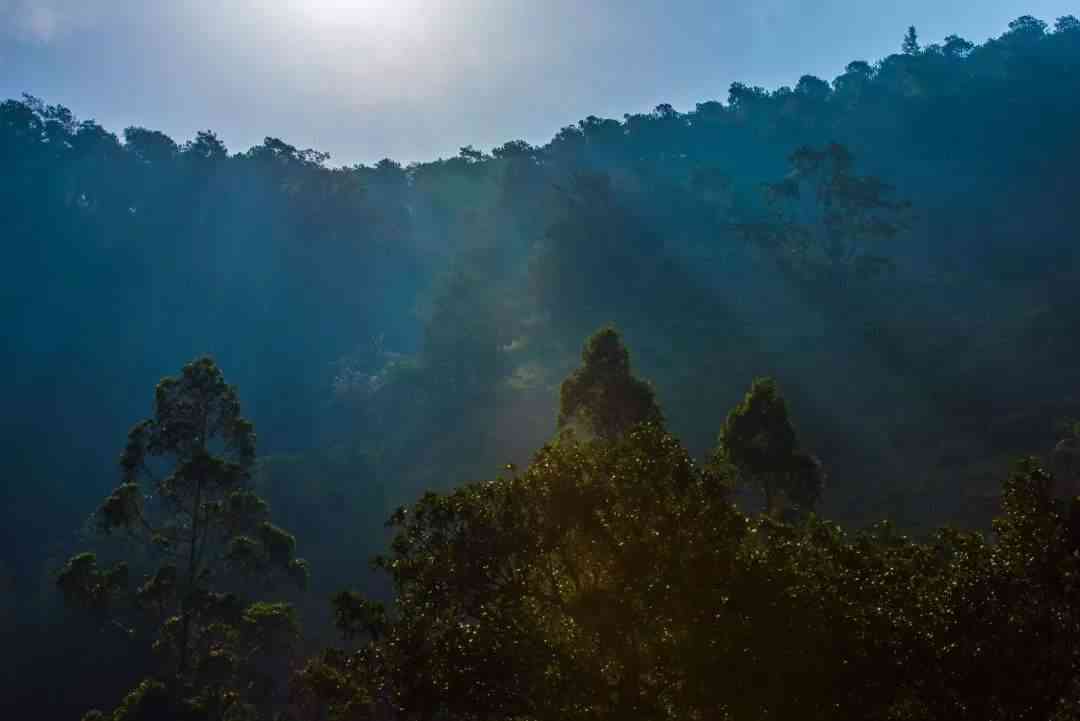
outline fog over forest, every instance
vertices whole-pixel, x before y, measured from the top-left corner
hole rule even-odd
[[[733,82],[725,99],[569,124],[542,146],[517,140],[428,162],[332,165],[327,154],[272,137],[245,151],[230,148],[211,130],[183,139],[135,125],[115,135],[56,98],[19,97],[0,102],[0,212],[4,423],[0,495],[9,517],[0,528],[0,624],[6,641],[0,678],[10,719],[359,721],[369,719],[1055,719],[1080,719],[1080,120],[1080,19],[1023,16],[981,45],[955,35],[931,42],[900,26],[895,55],[850,62],[839,76],[770,89]]]

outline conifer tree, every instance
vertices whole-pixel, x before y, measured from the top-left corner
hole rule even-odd
[[[755,380],[741,402],[728,415],[721,432],[716,457],[719,462],[735,470],[741,479],[760,488],[765,495],[765,512],[776,513],[782,509],[782,498],[792,505],[804,510],[812,509],[819,499],[824,485],[824,473],[817,458],[799,449],[796,433],[791,421],[786,402],[772,378],[760,378]]]
[[[917,55],[921,52],[916,30],[914,26],[909,26],[904,38],[902,45],[902,52],[907,55]]]
[[[623,345],[620,335],[614,328],[608,327],[598,331],[586,342],[582,355],[582,366],[572,373],[561,385],[558,426],[561,430],[576,420],[582,422],[590,432],[603,439],[613,440],[639,423],[652,422],[663,424],[663,417],[650,384],[632,375],[629,353]]]
[[[121,483],[96,511],[97,529],[105,535],[121,533],[129,537],[132,561],[99,568],[95,553],[82,553],[70,559],[56,580],[67,604],[92,610],[98,620],[123,628],[134,636],[143,625],[154,629],[154,649],[164,655],[165,669],[161,680],[147,680],[112,715],[116,721],[130,717],[127,710],[167,691],[171,705],[198,708],[204,718],[220,718],[244,705],[236,689],[266,688],[271,679],[253,672],[250,660],[290,644],[298,632],[290,604],[260,602],[248,605],[239,598],[249,580],[266,584],[281,576],[303,586],[307,577],[307,563],[294,555],[295,537],[270,522],[268,505],[252,490],[251,472],[255,459],[255,434],[252,424],[241,416],[239,397],[210,358],[201,358],[187,364],[179,376],[165,378],[157,385],[153,416],[133,427],[121,459]],[[129,587],[130,564],[146,571],[144,581],[133,589]]]

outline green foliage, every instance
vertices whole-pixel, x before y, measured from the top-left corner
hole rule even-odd
[[[251,424],[240,415],[239,398],[212,360],[203,357],[186,365],[180,376],[163,379],[157,387],[153,417],[134,426],[121,459],[122,483],[103,503],[97,513],[98,529],[104,534],[123,533],[138,551],[133,561],[147,573],[136,589],[128,589],[128,565],[121,562],[102,572],[93,553],[82,553],[70,559],[56,580],[66,604],[91,610],[101,623],[127,617],[131,626],[157,627],[153,647],[165,658],[165,683],[149,680],[134,690],[113,714],[114,721],[158,717],[166,707],[179,719],[189,712],[199,719],[232,719],[253,701],[260,703],[271,680],[253,664],[259,654],[285,651],[297,635],[296,619],[290,604],[261,602],[245,607],[236,594],[250,580],[266,584],[282,576],[303,587],[307,578],[307,563],[295,557],[295,537],[269,522],[269,506],[251,489],[250,476],[255,457],[255,435]]]
[[[820,469],[801,452],[782,397],[769,379],[759,379],[725,422],[717,463],[700,468],[658,423],[640,423],[618,436],[589,441],[567,438],[541,449],[525,471],[440,494],[430,493],[390,518],[396,533],[388,555],[375,560],[394,580],[395,600],[391,613],[353,592],[334,598],[339,625],[348,640],[365,637],[359,652],[329,651],[311,660],[295,678],[294,697],[302,718],[361,719],[383,707],[423,717],[544,719],[657,718],[868,719],[875,720],[1068,718],[1080,668],[1080,628],[1071,602],[1080,549],[1080,499],[1070,505],[1052,499],[1050,476],[1030,461],[1006,481],[995,545],[978,534],[944,528],[922,542],[910,539],[885,522],[854,534],[813,516],[794,526],[767,515],[747,517],[730,502],[730,472],[773,479],[780,491],[816,499],[785,473],[819,478]]]
[[[747,473],[752,475],[783,471],[796,448],[796,436],[788,414],[787,406],[774,380],[766,377],[755,380],[741,403],[729,413],[720,437],[720,452],[723,458]]]
[[[376,715],[378,708],[376,697],[372,695],[381,686],[375,661],[365,652],[347,653],[332,648],[309,660],[297,673],[292,684],[291,704],[301,719],[318,719],[322,721],[367,721]]]
[[[782,181],[764,185],[771,217],[763,221],[738,224],[740,231],[758,245],[773,254],[781,270],[791,279],[817,296],[849,286],[856,281],[865,281],[895,270],[892,259],[874,252],[873,246],[894,238],[909,225],[909,203],[893,200],[891,187],[876,177],[855,175],[853,154],[843,145],[832,143],[823,148],[801,147],[789,157],[791,171]]]
[[[429,494],[391,519],[397,531],[389,556],[377,560],[395,581],[395,609],[358,652],[329,651],[310,661],[294,680],[294,699],[303,719],[362,720],[382,707],[425,718],[596,719],[606,718],[735,719],[999,720],[1071,717],[1080,669],[1080,627],[1072,601],[1080,546],[1080,500],[1068,512],[1047,497],[1048,476],[1028,463],[1007,481],[996,545],[975,534],[945,528],[924,541],[911,540],[886,522],[854,534],[814,517],[796,527],[765,516],[749,518],[730,505],[722,479],[693,463],[675,439],[655,425],[643,424],[612,442],[571,440],[544,447],[523,474],[465,486],[447,495]],[[335,604],[349,618],[366,617],[372,607],[355,594],[341,594]]]
[[[811,510],[819,499],[824,486],[824,474],[819,460],[799,449],[795,431],[790,419],[786,403],[773,379],[759,378],[754,381],[743,399],[728,415],[721,431],[714,458],[717,465],[732,467],[742,480],[757,485],[765,494],[765,512],[776,513],[782,510],[782,499],[802,510]]]
[[[269,654],[290,649],[299,637],[299,627],[294,609],[290,604],[282,602],[255,602],[243,610],[241,631],[246,637],[250,655]]]
[[[121,704],[113,713],[111,717],[112,721],[148,721],[175,718],[176,716],[167,688],[161,682],[150,680],[144,680],[126,696]]]
[[[684,534],[700,529],[688,519],[714,511],[711,523],[723,526],[734,520],[722,489],[696,468],[676,441],[655,425],[643,423],[613,441],[568,441],[544,448],[524,475],[465,487],[447,496],[428,494],[409,512],[397,515],[393,555],[379,562],[391,574],[398,590],[394,618],[369,652],[379,657],[393,681],[393,703],[419,713],[445,712],[461,718],[480,718],[486,713],[506,713],[514,717],[581,717],[604,709],[628,712],[647,699],[636,699],[632,686],[642,680],[617,669],[633,655],[643,676],[653,670],[647,648],[634,649],[646,640],[632,631],[680,621],[675,606],[665,605],[675,591],[665,586],[689,550]]]
[[[602,323],[649,313],[651,303],[657,300],[657,290],[670,287],[659,278],[667,268],[658,262],[662,237],[639,218],[628,197],[611,173],[582,169],[555,181],[558,203],[548,222],[541,242],[529,260],[528,287],[542,309],[549,313],[556,326],[575,342]]]
[[[638,424],[645,423],[663,424],[663,417],[649,384],[632,375],[629,355],[616,329],[609,327],[598,331],[588,339],[582,353],[582,365],[561,384],[558,428],[566,427],[575,421],[580,421],[586,430],[605,440],[614,440]]]
[[[429,396],[438,404],[445,397],[452,404],[459,405],[465,402],[476,402],[493,388],[505,371],[500,348],[511,340],[515,321],[507,298],[499,292],[497,277],[490,265],[497,262],[492,251],[472,251],[468,254],[473,262],[467,266],[454,269],[441,285],[424,332],[423,358],[427,371],[425,382],[439,387],[429,387]]]
[[[346,640],[353,639],[365,633],[370,639],[377,640],[383,634],[386,623],[386,611],[383,604],[367,600],[359,593],[348,591],[341,591],[333,597],[332,601],[334,608],[335,624]]]
[[[96,554],[89,552],[83,552],[69,559],[57,576],[57,584],[64,597],[65,603],[71,606],[85,608],[100,618],[107,618],[113,606],[122,596],[128,585],[128,565],[120,562],[103,571],[98,568]]]

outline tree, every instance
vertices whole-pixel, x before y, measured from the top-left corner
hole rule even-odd
[[[829,83],[813,75],[802,75],[794,89],[794,93],[816,100],[824,100],[830,95],[831,91]]]
[[[1080,662],[1080,620],[1074,605],[1080,569],[1080,498],[1070,505],[1051,499],[1049,476],[1030,461],[1006,482],[994,546],[978,535],[945,528],[918,542],[884,522],[853,534],[815,516],[796,526],[762,515],[747,518],[729,501],[722,475],[737,465],[779,473],[800,456],[783,400],[771,382],[760,379],[729,420],[726,467],[714,470],[696,466],[676,439],[655,424],[640,424],[613,441],[571,439],[542,447],[524,473],[465,485],[447,494],[430,493],[389,520],[396,533],[388,554],[375,562],[392,577],[395,595],[392,613],[352,592],[334,598],[339,626],[347,638],[365,638],[358,651],[332,649],[311,660],[295,678],[294,697],[301,720],[363,721],[386,709],[398,715],[478,721],[487,718],[548,720],[617,718],[682,719],[866,719],[871,721],[1075,719]]]
[[[902,45],[902,52],[906,55],[917,55],[921,52],[916,30],[914,26],[909,26],[904,38]]]
[[[179,151],[178,147],[173,140],[163,133],[139,127],[129,127],[124,130],[125,146],[137,159],[140,163],[152,165],[166,165],[172,162]]]
[[[946,37],[943,46],[943,52],[947,57],[956,58],[961,58],[965,57],[971,52],[974,47],[973,43],[957,35],[953,34]]]
[[[907,227],[910,203],[892,199],[893,187],[875,177],[857,175],[854,171],[854,158],[845,146],[833,143],[820,149],[804,146],[788,157],[791,170],[783,180],[765,185],[767,215],[760,221],[735,224],[744,236],[773,254],[782,272],[805,290],[821,297],[847,287],[857,280],[871,279],[894,268],[890,259],[873,251],[873,247],[895,237]]]
[[[867,78],[871,77],[873,73],[873,69],[867,61],[861,60],[857,60],[849,63],[845,68],[845,72],[851,74]]]
[[[992,522],[996,542],[984,550],[964,549],[967,573],[956,573],[947,597],[950,614],[939,621],[937,656],[926,678],[940,678],[923,693],[951,718],[1038,719],[1075,719],[1080,689],[1080,618],[1075,601],[1080,569],[1080,499],[1054,499],[1054,480],[1036,459],[1028,458],[1019,460],[1002,487],[1000,514]]]
[[[1045,34],[1047,26],[1045,22],[1029,15],[1023,15],[1010,22],[1008,26],[1009,30],[1008,34],[1016,37],[1035,38],[1041,37]]]
[[[394,613],[384,621],[372,605],[347,594],[338,597],[343,632],[366,628],[369,642],[354,654],[338,651],[320,656],[307,665],[297,679],[296,693],[311,718],[355,719],[382,697],[401,713],[475,720],[497,717],[525,719],[680,718],[685,710],[707,708],[715,699],[715,657],[707,650],[722,633],[688,633],[702,618],[712,618],[728,583],[718,571],[732,563],[743,521],[712,478],[695,465],[677,441],[654,424],[641,424],[612,442],[571,439],[544,447],[522,474],[464,486],[444,495],[431,492],[390,519],[396,531],[389,555],[376,561],[394,579]],[[670,695],[681,686],[687,692],[677,701]]]
[[[561,387],[558,426],[561,430],[576,420],[582,422],[587,430],[602,439],[613,440],[641,422],[662,423],[663,418],[650,385],[632,375],[629,354],[615,328],[607,327],[598,331],[586,341],[582,354],[582,366],[565,379]]]
[[[515,328],[514,307],[500,292],[497,271],[497,253],[490,249],[478,249],[464,255],[463,262],[451,270],[439,285],[424,332],[423,358],[432,380],[440,389],[434,396],[452,402],[475,401],[477,397],[493,389],[506,372],[503,346],[513,340]]]
[[[555,185],[557,205],[552,208],[555,221],[548,224],[543,239],[529,265],[530,290],[539,304],[574,343],[602,323],[622,317],[648,313],[655,295],[662,241],[651,225],[637,213],[609,173],[579,170],[566,181]],[[589,142],[607,143],[608,130],[598,119],[595,124],[586,126],[585,134],[599,133],[604,139]],[[622,138],[621,125],[611,120],[619,131],[615,138]]]
[[[867,61],[857,60],[849,63],[845,68],[845,72],[836,78],[833,83],[838,95],[850,102],[857,102],[870,86],[874,75],[874,68]]]
[[[227,149],[223,142],[211,130],[197,132],[194,139],[186,142],[181,150],[186,157],[196,159],[201,162],[220,162],[228,157]]]
[[[768,377],[755,380],[741,402],[729,413],[721,431],[715,457],[718,463],[732,467],[743,481],[756,485],[764,492],[766,513],[775,514],[783,510],[782,497],[797,508],[811,510],[819,499],[824,485],[824,475],[820,462],[814,457],[798,448],[796,433],[790,419],[786,403],[775,382]]]
[[[1075,32],[1080,30],[1080,19],[1073,15],[1066,15],[1056,19],[1054,28],[1056,33],[1062,33]]]
[[[735,81],[729,86],[728,101],[729,107],[739,109],[748,108],[767,99],[768,95],[767,91],[763,87],[757,86],[749,86],[739,81]]]
[[[130,634],[148,618],[157,626],[154,647],[166,657],[166,685],[173,703],[195,703],[211,718],[219,717],[240,700],[234,690],[237,686],[259,699],[270,680],[257,671],[252,661],[296,637],[296,623],[291,606],[281,603],[243,604],[238,594],[245,589],[245,580],[267,585],[284,576],[301,587],[307,582],[307,564],[294,556],[295,538],[269,521],[269,507],[251,488],[251,471],[255,458],[255,435],[252,424],[241,416],[239,398],[211,358],[201,358],[187,364],[179,376],[165,378],[157,385],[153,416],[133,426],[120,462],[122,482],[95,512],[99,531],[104,534],[123,533],[131,542],[133,565],[146,570],[145,580],[134,589],[128,589],[129,563],[120,561],[101,571],[94,553],[82,553],[70,559],[56,581],[68,604],[93,610],[98,617],[120,626],[120,618],[130,618]]]

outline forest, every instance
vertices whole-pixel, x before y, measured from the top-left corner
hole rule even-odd
[[[0,201],[3,430],[0,610],[4,718],[104,721],[275,721],[648,719],[757,720],[1054,720],[1080,719],[1080,100],[1080,20],[1069,15],[1048,23],[1025,14],[983,45],[952,35],[930,44],[900,27],[895,55],[851,62],[831,81],[808,75],[775,90],[734,82],[725,99],[567,125],[542,147],[518,140],[425,163],[333,166],[327,154],[273,138],[236,153],[209,129],[183,142],[137,125],[116,133],[32,94],[0,102]]]

